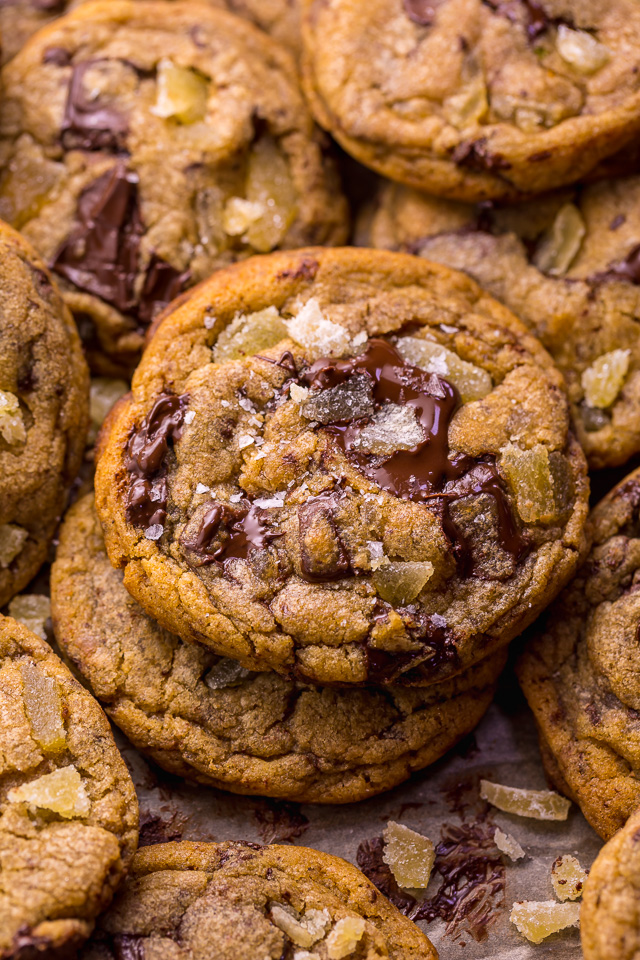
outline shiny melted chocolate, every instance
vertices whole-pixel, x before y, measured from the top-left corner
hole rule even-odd
[[[407,363],[390,343],[381,339],[371,339],[362,354],[345,360],[320,359],[300,376],[313,390],[333,388],[356,374],[369,376],[373,382],[373,399],[379,410],[386,402],[414,407],[426,439],[409,450],[401,450],[385,458],[360,452],[355,446],[355,442],[367,420],[341,421],[321,428],[331,435],[355,466],[383,489],[402,499],[431,503],[440,512],[445,533],[453,541],[459,559],[464,554],[464,545],[448,516],[447,503],[472,494],[488,493],[495,498],[498,509],[500,542],[503,548],[517,558],[524,554],[528,545],[516,525],[503,483],[492,460],[487,457],[479,461],[462,453],[451,457],[448,441],[449,424],[461,403],[456,387],[443,378]]]
[[[263,549],[283,534],[269,529],[267,522],[269,515],[264,509],[251,505],[229,505],[212,500],[206,507],[194,542],[184,544],[203,558],[203,565],[217,561],[221,563],[233,558],[246,560],[254,550]]]
[[[437,8],[443,4],[444,0],[403,0],[404,9],[408,17],[414,22],[420,25],[429,26],[433,23],[436,14]]]
[[[91,60],[78,63],[73,67],[61,131],[62,145],[65,150],[78,149],[89,151],[97,150],[118,153],[125,150],[128,125],[126,118],[112,106],[101,103],[99,99],[85,91],[85,73],[99,61]]]
[[[168,497],[165,462],[171,441],[180,438],[188,397],[164,393],[160,395],[139,427],[133,430],[128,440],[126,466],[131,478],[126,501],[126,515],[128,522],[137,527],[147,528],[156,524],[162,525],[166,518],[166,509]]]

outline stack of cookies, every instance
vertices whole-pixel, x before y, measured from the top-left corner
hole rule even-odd
[[[234,793],[325,804],[355,803],[396,786],[437,760],[478,724],[492,700],[512,640],[524,636],[516,671],[537,722],[546,773],[606,840],[616,834],[586,884],[583,941],[587,960],[633,956],[640,934],[635,842],[640,804],[639,475],[632,472],[589,515],[589,471],[623,466],[640,451],[640,158],[640,6],[637,1],[457,0],[76,0],[0,2],[4,65],[0,74],[0,468],[0,602],[13,615],[0,622],[0,956],[29,960],[81,949],[83,958],[355,960],[436,958],[429,940],[351,865],[316,851],[233,843],[173,843],[137,853],[136,793],[100,706],[134,746],[172,775]],[[48,558],[46,581],[57,648],[83,687],[40,636],[30,583]]]

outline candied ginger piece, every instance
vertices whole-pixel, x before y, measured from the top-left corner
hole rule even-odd
[[[389,403],[382,407],[378,412],[373,415],[372,422],[365,426],[353,442],[352,449],[381,456],[389,456],[401,450],[411,450],[425,440],[424,431],[417,419],[415,407]]]
[[[9,604],[9,615],[14,619],[20,622],[35,634],[43,639],[47,638],[45,623],[51,615],[50,599],[46,596],[33,594],[22,594],[14,597]]]
[[[403,337],[398,340],[396,346],[404,360],[430,373],[437,374],[452,383],[459,391],[462,401],[466,403],[482,398],[492,391],[493,382],[489,372],[467,361],[462,360],[457,354],[442,345],[429,340],[411,337]]]
[[[510,443],[503,449],[499,462],[499,467],[515,494],[517,511],[525,523],[550,522],[556,517],[555,487],[547,449],[543,444],[537,444],[529,450],[523,450]]]
[[[0,568],[6,569],[19,554],[28,538],[28,531],[16,524],[8,523],[10,524],[0,524]]]
[[[260,311],[246,315],[240,314],[221,332],[213,350],[214,361],[219,363],[258,353],[275,345],[287,337],[287,329],[278,311],[273,305]]]
[[[90,396],[90,421],[89,442],[93,443],[107,415],[115,404],[129,390],[129,386],[124,380],[97,377],[91,379]]]
[[[559,903],[555,901],[523,901],[514,903],[510,916],[510,920],[527,939],[536,944],[540,943],[547,937],[568,927],[579,926],[580,906],[575,903]]]
[[[540,243],[533,259],[539,270],[552,276],[561,276],[565,275],[579,251],[586,232],[586,227],[580,211],[575,205],[568,203],[561,207],[556,216],[553,224]]]
[[[301,404],[309,397],[309,388],[303,387],[295,383],[291,383],[289,390],[290,398],[295,402]]]
[[[310,396],[302,408],[302,413],[305,418],[317,421],[322,424],[326,424],[342,421],[349,421],[373,414],[374,408],[372,393],[374,385],[368,376],[355,376],[340,384]]]
[[[348,333],[344,328],[325,317],[316,298],[310,298],[300,309],[296,316],[286,322],[287,329],[292,339],[308,350],[313,359],[325,356],[341,356],[349,351],[350,341]]]
[[[629,368],[630,350],[617,349],[597,358],[582,374],[581,381],[585,396],[585,403],[592,408],[605,409],[611,406],[617,398],[624,384]]]
[[[460,92],[448,97],[443,104],[444,112],[448,121],[459,129],[479,123],[486,114],[488,109],[487,89],[482,73],[478,72],[474,78],[461,88]]]
[[[427,887],[435,860],[435,848],[430,839],[397,822],[390,821],[383,833],[384,843],[383,860],[390,868],[399,886],[412,889],[423,889]]]
[[[75,766],[71,765],[56,770],[9,791],[8,800],[13,803],[23,802],[35,807],[49,810],[67,819],[86,816],[90,812],[91,804],[80,775]]]
[[[569,800],[552,791],[527,790],[494,783],[486,780],[480,780],[480,796],[499,809],[505,812],[541,820],[566,820],[571,804]]]
[[[433,574],[434,570],[433,564],[428,561],[390,561],[377,563],[372,578],[374,586],[383,600],[395,605],[404,605],[409,603],[417,597]]]
[[[328,960],[341,960],[353,954],[364,934],[366,927],[365,920],[361,917],[346,917],[339,920],[328,936],[326,942]]]
[[[223,214],[223,230],[229,236],[242,236],[266,212],[263,204],[255,202],[239,197],[231,197],[226,203]]]
[[[584,884],[588,875],[576,858],[570,855],[564,855],[557,858],[554,862],[551,869],[551,882],[557,897],[562,901],[570,900],[575,901],[582,896]]]
[[[26,432],[22,412],[20,409],[18,397],[12,393],[0,390],[0,435],[8,444],[13,445],[24,442],[26,438]]]
[[[593,74],[602,68],[611,59],[611,52],[607,47],[586,31],[573,29],[563,24],[559,24],[557,32],[556,47],[561,57],[578,71],[585,74]]]
[[[234,660],[227,658],[220,658],[216,664],[209,670],[204,679],[206,686],[213,690],[222,689],[239,685],[250,675],[250,671],[243,667]]]
[[[513,861],[521,859],[526,855],[524,850],[517,840],[512,836],[504,832],[499,828],[496,828],[494,835],[494,841],[498,849]]]
[[[320,910],[312,908],[305,911],[304,915],[298,918],[292,908],[275,903],[271,903],[271,918],[274,924],[280,928],[296,945],[305,948],[310,947],[324,936],[331,922],[330,914],[326,909]]]
[[[22,660],[19,666],[24,685],[23,695],[27,714],[35,740],[46,751],[59,751],[66,746],[66,734],[62,714],[62,704],[58,684],[54,678],[48,677],[38,665],[28,660]]]
[[[246,200],[261,206],[264,212],[249,225],[246,236],[248,242],[257,252],[265,253],[274,249],[284,238],[297,214],[297,194],[286,159],[275,140],[269,137],[262,137],[254,146],[249,157],[246,190]]]
[[[206,115],[209,90],[209,83],[204,76],[192,69],[178,66],[169,59],[163,58],[159,63],[157,69],[157,97],[155,106],[150,111],[160,118],[173,118],[184,125],[203,120]]]

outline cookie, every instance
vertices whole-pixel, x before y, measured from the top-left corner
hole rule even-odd
[[[132,861],[138,839],[138,808],[134,787],[125,765],[116,748],[107,719],[94,699],[73,677],[47,644],[13,619],[2,617],[0,621],[0,862],[0,956],[20,960],[31,957],[67,956],[90,934],[95,916],[107,907],[118,884]]]
[[[82,459],[88,420],[88,373],[72,318],[42,261],[25,240],[0,221],[0,382],[0,608],[30,581],[44,561],[71,483],[75,478]]]
[[[339,858],[310,848],[234,842],[212,843],[179,842],[144,847],[136,855],[131,872],[110,911],[100,921],[94,936],[81,955],[81,960],[119,960],[124,942],[136,956],[179,957],[185,960],[247,960],[254,957],[266,960],[332,958],[360,960],[437,960],[437,954],[427,937],[377,890],[356,867]]]
[[[640,953],[640,928],[638,924],[640,903],[640,811],[632,815],[627,823],[604,847],[592,866],[585,885],[580,917],[581,938],[584,960],[634,960]]]
[[[640,804],[640,684],[638,680],[639,655],[636,636],[640,622],[640,539],[638,535],[640,510],[640,471],[635,471],[600,502],[591,515],[593,547],[583,567],[534,630],[534,635],[519,663],[518,676],[537,723],[545,766],[558,787],[578,802],[586,818],[602,837],[609,839]]]
[[[402,186],[386,183],[372,205],[361,216],[358,241],[385,249],[405,249],[466,272],[519,316],[549,351],[565,376],[577,435],[592,468],[620,465],[640,450],[640,213],[640,175],[567,190],[512,207],[474,206],[433,198]]]
[[[59,646],[131,742],[171,773],[235,792],[311,802],[354,802],[395,786],[415,771],[434,762],[475,727],[489,705],[505,656],[501,652],[447,683],[423,689],[330,689],[301,684],[274,673],[251,674],[233,661],[219,658],[200,645],[188,644],[167,633],[141,610],[122,585],[122,574],[110,565],[91,495],[70,509],[63,525],[51,582],[53,619]]]
[[[640,128],[640,78],[636,70],[640,45],[640,10],[634,0],[614,0],[608,3],[559,0],[501,2],[494,0],[380,0],[365,4],[357,0],[302,0],[305,88],[316,118],[354,158],[389,178],[438,195],[471,202],[537,193],[577,181],[636,137]]]
[[[285,50],[247,22],[200,0],[101,0],[83,5],[40,31],[2,71],[4,103],[0,127],[0,215],[17,227],[52,265],[76,319],[95,371],[110,376],[135,367],[149,322],[170,300],[217,268],[256,252],[343,241],[346,233],[346,208],[324,138],[313,124],[299,91],[294,63]]]
[[[252,259],[219,272],[171,311],[155,330],[133,382],[133,394],[118,407],[105,434],[97,469],[96,502],[112,564],[124,569],[124,584],[147,612],[183,639],[202,643],[252,669],[270,669],[317,683],[441,682],[502,647],[537,615],[574,570],[582,547],[587,491],[584,456],[570,432],[562,378],[546,353],[514,317],[464,275],[407,255],[352,249],[313,249]]]
[[[2,63],[7,62],[21,49],[29,38],[38,30],[86,0],[6,0],[0,7],[0,33],[2,37]],[[227,10],[251,21],[289,49],[298,58],[301,44],[298,0],[222,0],[207,0],[211,5]]]

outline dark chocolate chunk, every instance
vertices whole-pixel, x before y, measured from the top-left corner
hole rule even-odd
[[[70,65],[71,61],[71,55],[69,51],[62,47],[48,47],[43,54],[43,63],[49,64],[53,64],[60,67],[64,67]]]
[[[139,847],[181,840],[184,830],[184,823],[186,819],[184,815],[176,811],[165,817],[156,814],[141,814],[139,838]]]
[[[126,170],[122,163],[118,163],[84,190],[78,202],[78,225],[56,254],[52,264],[53,269],[81,290],[98,297],[125,313],[133,310],[136,306],[135,283],[138,267],[140,239],[143,229],[138,207],[137,191],[138,175]]]
[[[85,91],[84,82],[86,72],[97,64],[109,61],[90,60],[75,64],[71,76],[61,131],[62,145],[65,150],[77,149],[91,151],[97,150],[117,153],[125,151],[128,120],[111,106],[101,103],[100,97],[88,96]]]
[[[188,283],[191,277],[190,271],[181,272],[154,253],[148,265],[137,314],[139,321],[146,325],[150,323],[158,313],[180,294]]]
[[[622,214],[617,214],[612,220],[609,225],[609,230],[615,231],[626,222],[626,215]]]
[[[299,805],[291,802],[264,800],[258,801],[259,805],[253,812],[258,825],[258,831],[265,844],[278,843],[291,843],[302,835],[308,827],[309,820],[300,810]]]
[[[485,136],[473,141],[462,141],[455,149],[452,154],[452,161],[456,164],[463,167],[481,172],[489,171],[495,173],[510,169],[511,165],[501,154],[492,153],[488,145],[488,140]]]
[[[403,0],[405,12],[412,21],[421,25],[429,26],[433,23],[437,9],[445,0]]]
[[[303,577],[310,582],[327,582],[345,578],[351,571],[349,557],[338,531],[335,519],[336,504],[335,494],[313,497],[300,507],[298,511],[301,570]]]
[[[277,280],[299,280],[312,281],[315,277],[319,269],[319,264],[317,260],[309,257],[304,257],[295,269],[287,269],[280,272],[277,276]]]
[[[606,273],[610,276],[627,280],[634,284],[640,284],[640,244],[634,246],[623,260],[610,265]]]

